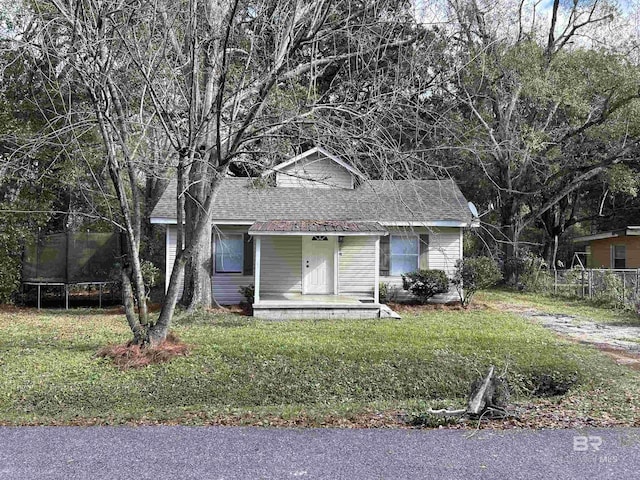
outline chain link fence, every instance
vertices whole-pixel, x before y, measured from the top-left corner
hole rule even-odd
[[[640,303],[640,269],[569,269],[548,272],[547,287],[553,286],[553,293],[557,295],[574,298],[579,297],[609,303],[616,306],[638,310]]]

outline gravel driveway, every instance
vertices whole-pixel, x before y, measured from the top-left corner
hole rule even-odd
[[[632,367],[640,369],[640,326],[634,326],[607,324],[603,324],[568,315],[543,313],[534,309],[517,312],[527,318],[547,328],[581,343],[593,345],[610,354],[621,364],[626,364]]]

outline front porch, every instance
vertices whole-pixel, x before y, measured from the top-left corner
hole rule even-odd
[[[302,294],[298,292],[288,292],[286,293],[263,293],[258,301],[253,304],[253,315],[258,318],[275,320],[294,319],[320,319],[345,318],[354,319],[379,318],[381,305],[375,301],[374,297],[366,294],[361,295],[331,294]]]
[[[253,309],[255,317],[270,319],[376,318],[380,315],[378,265],[380,236],[388,234],[383,227],[373,222],[317,221],[300,220],[288,221],[254,222],[248,233],[255,241],[254,281],[255,288]]]

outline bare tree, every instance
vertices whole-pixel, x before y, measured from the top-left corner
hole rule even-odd
[[[122,278],[125,291],[127,317],[137,343],[157,343],[165,339],[180,292],[181,278],[185,276],[185,299],[189,307],[212,305],[210,269],[211,216],[222,179],[232,170],[255,159],[264,145],[297,123],[313,121],[323,107],[336,108],[321,94],[317,84],[339,70],[357,67],[356,59],[371,59],[413,44],[419,36],[408,4],[391,1],[364,4],[347,0],[286,1],[190,0],[184,2],[104,0],[51,0],[34,6],[30,33],[17,39],[24,49],[37,52],[42,61],[57,65],[49,79],[51,89],[65,101],[65,117],[70,130],[81,121],[96,127],[103,145],[105,162],[119,207],[119,220],[127,237],[128,255]],[[162,177],[166,163],[157,160],[165,150],[159,147],[161,136],[174,153],[165,159],[176,169],[179,248],[160,317],[155,323],[149,320],[140,254],[145,209],[143,181]]]
[[[565,7],[563,2],[553,1],[549,17],[524,17],[523,2],[519,2],[517,35],[497,27],[497,6],[475,0],[470,2],[451,1],[458,28],[452,35],[459,62],[452,93],[457,98],[459,115],[449,127],[456,132],[457,146],[463,150],[462,160],[475,165],[473,171],[489,202],[495,205],[507,258],[517,256],[522,233],[537,222],[555,218],[562,204],[612,166],[633,161],[640,139],[635,133],[639,120],[633,112],[640,95],[637,86],[640,71],[622,55],[593,49],[585,39],[594,29],[611,21],[613,9],[604,1],[574,2]],[[567,222],[558,222],[557,228],[563,231]],[[526,23],[531,21],[535,26],[527,30]]]

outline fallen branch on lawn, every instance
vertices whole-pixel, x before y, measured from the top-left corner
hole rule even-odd
[[[472,384],[468,403],[466,408],[453,410],[445,409],[436,410],[430,409],[426,412],[433,415],[448,417],[466,417],[476,419],[481,419],[485,417],[494,418],[503,418],[507,416],[506,405],[506,400],[508,393],[505,382],[499,377],[495,376],[495,366],[491,366],[483,379]]]

